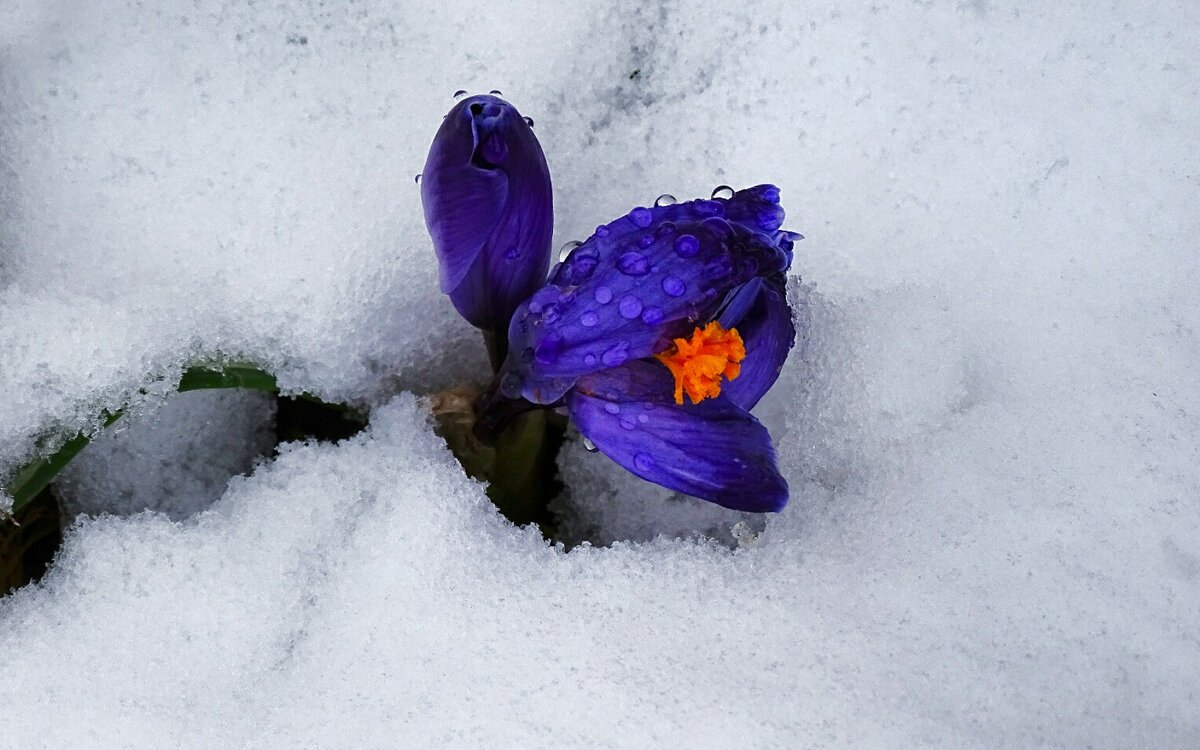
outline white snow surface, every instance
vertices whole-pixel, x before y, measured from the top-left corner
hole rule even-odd
[[[1200,239],[1200,7],[1193,2],[641,3],[82,3],[70,8],[33,0],[0,1],[0,472],[123,405],[142,418],[87,452],[66,483],[80,516],[46,579],[0,600],[0,747],[1200,747],[1200,280],[1195,253]],[[429,427],[423,395],[483,375],[483,347],[440,294],[413,178],[454,89],[500,90],[535,122],[556,182],[557,244],[662,194],[704,196],[717,184],[778,183],[799,242],[791,297],[808,334],[759,412],[776,437],[792,503],[777,517],[743,517],[645,485],[572,440],[562,454],[564,532],[580,545],[568,550],[503,520]],[[342,444],[294,444],[256,463],[269,403],[225,397],[162,403],[187,362],[250,359],[278,373],[285,387],[373,408],[369,429]]]
[[[272,428],[275,410],[274,397],[261,392],[246,390],[207,390],[172,394],[158,411],[126,418],[96,437],[56,479],[53,486],[67,515],[131,514],[150,509],[180,521],[205,508],[221,496],[230,477],[251,470],[259,458],[271,454],[276,441]]]

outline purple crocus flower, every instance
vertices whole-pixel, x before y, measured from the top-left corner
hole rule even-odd
[[[584,436],[629,471],[652,482],[741,511],[779,511],[787,502],[788,485],[777,469],[770,435],[749,411],[776,380],[796,335],[785,293],[785,271],[789,268],[796,234],[780,230],[784,216],[775,186],[762,185],[712,199],[632,210],[629,214],[601,227],[553,271],[549,282],[516,310],[509,329],[509,354],[499,377],[502,396],[544,405],[564,405]]]
[[[465,97],[450,110],[433,140],[420,182],[425,219],[439,261],[441,290],[448,295],[461,315],[477,328],[504,333],[516,307],[546,281],[553,224],[551,181],[544,155],[530,125],[511,104],[491,94]]]

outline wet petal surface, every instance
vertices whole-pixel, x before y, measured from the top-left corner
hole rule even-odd
[[[623,239],[591,238],[577,249],[555,272],[552,284],[538,291],[514,316],[510,329],[510,355],[504,371],[513,375],[510,384],[520,383],[518,393],[540,404],[558,399],[578,376],[656,354],[669,346],[672,339],[689,334],[695,326],[711,320],[732,291],[763,274],[784,271],[788,256],[774,241],[773,236],[721,218],[710,217],[698,222],[665,222],[623,235]],[[548,339],[563,341],[554,358],[531,358],[520,355],[527,350],[538,351]],[[640,220],[626,218],[621,221],[635,226]]]
[[[657,484],[737,510],[760,512],[778,511],[787,503],[789,488],[777,469],[774,449],[766,429],[745,410],[723,395],[698,404],[676,405],[672,395],[672,379],[664,366],[648,361],[638,361],[582,377],[566,399],[569,412],[584,436],[593,442],[597,448],[635,475]]]

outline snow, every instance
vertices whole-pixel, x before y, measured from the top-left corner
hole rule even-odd
[[[68,515],[133,514],[146,510],[156,511],[180,521],[219,500],[231,476],[250,472],[259,457],[270,455],[276,442],[272,428],[276,409],[272,395],[248,390],[213,390],[177,393],[167,398],[159,411],[122,420],[95,438],[55,480],[55,489]]]
[[[1198,276],[1200,13],[1195,4],[802,3],[374,4],[239,7],[201,2],[56,9],[31,0],[0,0],[0,472],[123,405],[135,418],[82,454],[65,484],[76,519],[48,578],[0,601],[0,700],[9,708],[0,743],[8,747],[685,746],[1193,747],[1200,743],[1200,421]],[[429,428],[422,396],[481,375],[483,348],[440,295],[413,178],[454,89],[501,90],[534,120],[555,179],[558,244],[658,194],[705,195],[717,184],[778,183],[800,242],[791,292],[809,335],[758,412],[775,434],[793,501],[778,517],[744,517],[637,482],[573,438],[563,453],[565,549],[502,519]],[[271,404],[252,394],[166,396],[188,361],[247,359],[271,368],[287,389],[374,407],[368,430],[344,443],[292,445],[258,463]]]

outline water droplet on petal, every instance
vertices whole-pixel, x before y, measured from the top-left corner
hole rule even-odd
[[[688,234],[684,234],[677,238],[675,244],[676,253],[683,258],[692,258],[699,252],[700,246],[700,242],[695,236]]]
[[[654,236],[650,234],[645,234],[640,237],[638,241],[639,247],[645,249],[650,247],[654,242]]]
[[[609,287],[601,286],[595,290],[594,297],[596,301],[601,304],[608,304],[613,298],[613,292]]]
[[[641,276],[646,275],[649,271],[649,262],[645,256],[637,252],[630,251],[621,255],[617,262],[617,267],[620,272],[629,276]]]
[[[503,96],[502,92],[500,90],[494,89],[489,91],[489,94],[495,96],[499,97]]]
[[[618,404],[611,402],[606,402],[603,407],[605,412],[611,415],[615,415],[620,413],[620,408]]]
[[[419,184],[421,180],[422,175],[420,173],[416,174],[414,178],[414,182],[415,184]]]
[[[574,253],[563,267],[562,278],[567,284],[578,285],[591,276],[599,261],[597,256],[582,254],[586,251],[581,250]]]
[[[686,291],[686,285],[684,281],[674,276],[667,276],[662,281],[661,285],[664,292],[672,297],[681,297]]]
[[[522,379],[520,375],[510,371],[501,378],[501,391],[507,398],[516,398],[520,396],[522,388]]]
[[[600,238],[604,238],[608,236],[610,232],[609,228],[605,225],[598,225],[594,233],[596,237]]]
[[[584,313],[580,318],[580,323],[586,327],[595,327],[600,321],[599,315],[594,312],[589,311]]]
[[[463,98],[467,95],[467,91],[461,89],[454,92],[453,97],[455,101],[461,100]]]
[[[597,361],[597,357],[593,354],[586,354],[583,360],[585,365],[589,366],[593,366]]]
[[[526,116],[522,118],[526,124],[531,128],[533,128],[535,124],[533,118]]]
[[[646,453],[637,453],[634,457],[634,464],[637,469],[641,471],[648,472],[652,470],[656,464],[652,456]]]
[[[648,325],[655,325],[661,322],[664,317],[663,311],[657,307],[650,307],[643,310],[641,317],[642,321]]]
[[[565,262],[575,248],[582,246],[582,242],[578,241],[571,241],[566,243],[560,248],[558,258],[559,262]]]
[[[637,421],[633,417],[627,416],[622,416],[619,421],[622,428],[626,430],[633,430],[637,425]]]
[[[649,416],[643,413],[637,415],[637,421],[640,423],[645,424],[649,422]]]
[[[633,319],[638,317],[641,313],[643,308],[643,304],[639,298],[631,294],[623,296],[620,301],[618,307],[620,314],[627,319]]]
[[[661,194],[655,201],[654,205],[657,207],[662,207],[674,205],[677,201],[674,195],[667,194]]]
[[[601,359],[604,365],[611,367],[615,367],[624,363],[628,358],[628,345],[624,342],[619,342],[608,349],[603,353]]]
[[[544,324],[552,324],[558,321],[561,316],[561,306],[555,302],[544,307],[541,318],[541,322]]]
[[[545,306],[558,302],[561,297],[560,290],[554,286],[547,286],[538,290],[530,299],[528,303],[528,308],[529,312],[536,314],[540,313]]]
[[[519,259],[521,255],[521,251],[519,247],[513,246],[506,251],[504,256],[506,260],[513,261]]]
[[[640,228],[647,228],[652,222],[652,214],[650,210],[644,207],[636,207],[630,211],[629,218],[634,224]]]
[[[586,451],[590,453],[594,453],[598,450],[595,444],[588,438],[584,437],[582,441],[583,446]]]
[[[677,228],[674,222],[666,221],[660,224],[655,231],[657,237],[663,237],[671,235]]]
[[[727,185],[719,185],[712,191],[711,198],[716,199],[728,200],[732,198],[735,192],[733,188]]]

